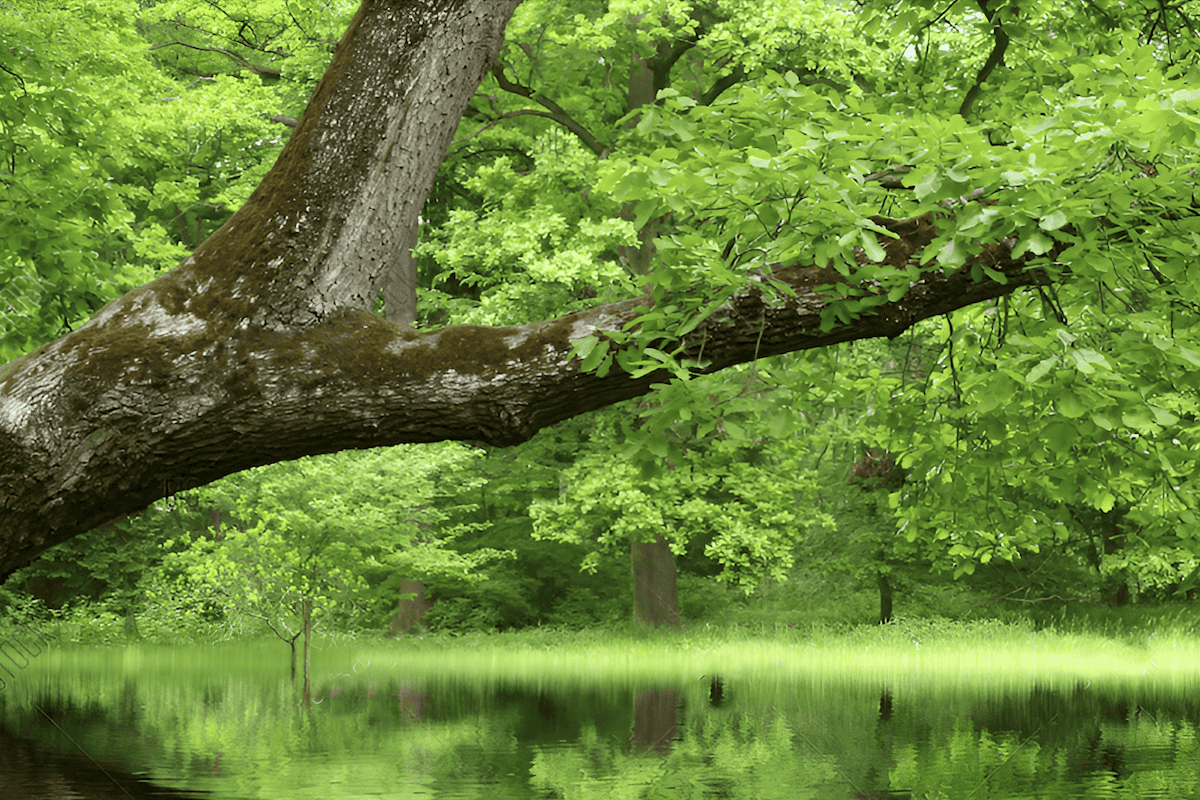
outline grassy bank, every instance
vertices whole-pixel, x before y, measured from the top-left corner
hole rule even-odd
[[[714,581],[681,575],[680,598],[685,624],[673,631],[637,630],[626,618],[602,621],[581,629],[533,627],[506,633],[448,630],[419,634],[423,647],[471,647],[480,642],[507,647],[507,642],[550,642],[552,647],[581,647],[593,642],[657,640],[690,647],[690,642],[737,642],[749,639],[824,644],[835,641],[860,646],[908,641],[955,646],[961,639],[994,641],[1037,632],[1087,640],[1097,638],[1137,649],[1155,641],[1182,642],[1200,638],[1200,603],[1144,603],[1114,607],[1051,598],[1034,601],[995,598],[962,582],[908,586],[897,605],[898,618],[887,626],[877,626],[878,596],[873,590],[848,579],[798,573],[789,581],[766,585],[749,597]],[[103,601],[50,612],[33,600],[21,606],[8,606],[0,616],[0,637],[20,629],[36,631],[39,636],[62,645],[209,644],[274,639],[262,621],[240,615],[210,623],[166,606],[148,607],[131,619]],[[348,629],[326,619],[318,621],[318,642],[383,642],[380,629]],[[404,647],[404,639],[385,646]]]
[[[584,630],[530,629],[505,634],[429,635],[393,640],[344,635],[317,636],[312,661],[314,691],[319,695],[332,689],[353,693],[356,686],[418,685],[452,682],[494,687],[523,686],[563,689],[597,684],[689,687],[699,692],[715,674],[740,691],[774,693],[839,685],[880,686],[911,696],[952,692],[1002,692],[1037,687],[1070,693],[1091,688],[1164,693],[1192,692],[1200,683],[1200,638],[1188,631],[1168,630],[1119,638],[995,620],[967,622],[938,619],[902,619],[890,625],[847,628],[689,625],[673,630],[644,630],[625,625]],[[222,683],[224,673],[263,672],[286,680],[289,657],[286,644],[261,638],[213,645],[131,645],[123,647],[57,647],[34,659],[25,682],[40,672],[43,681],[59,682],[92,675],[194,674],[194,681]]]

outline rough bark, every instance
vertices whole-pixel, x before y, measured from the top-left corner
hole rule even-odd
[[[656,534],[654,542],[631,542],[631,556],[634,587],[634,602],[633,617],[635,622],[654,626],[679,624],[680,618],[678,599],[676,566],[674,556],[668,544],[661,535]]]
[[[367,0],[353,21],[279,161],[240,211],[174,270],[112,302],[80,329],[0,368],[0,578],[55,544],[171,494],[256,465],[338,450],[453,439],[513,445],[560,420],[648,392],[665,375],[584,374],[570,354],[573,340],[631,322],[651,300],[639,297],[531,325],[493,328],[459,326],[421,333],[372,314],[371,305],[406,254],[413,226],[465,106],[498,53],[504,25],[519,0]],[[829,300],[817,287],[842,280],[834,271],[801,266],[775,269],[772,278],[793,288],[795,297],[780,301],[765,297],[755,281],[690,335],[688,345],[711,361],[710,371],[773,354],[867,337],[896,335],[919,320],[1006,293],[1039,279],[1004,243],[981,246],[976,258],[1008,276],[1008,284],[972,281],[968,268],[946,275],[932,263],[904,297],[855,322],[822,332],[820,314]],[[907,264],[934,236],[931,220],[875,220],[898,235],[885,243],[890,263]]]

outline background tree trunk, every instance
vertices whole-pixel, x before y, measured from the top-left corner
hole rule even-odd
[[[303,702],[306,707],[311,706],[311,662],[310,658],[311,648],[311,622],[312,602],[311,598],[305,598],[302,602],[304,647],[303,680]]]
[[[880,616],[879,620],[880,624],[885,624],[891,621],[893,606],[893,590],[888,577],[885,573],[879,572],[877,578],[880,600]]]
[[[416,594],[413,599],[399,599],[398,604],[398,611],[389,625],[388,634],[395,635],[401,632],[410,633],[421,624],[424,613],[431,607],[431,603],[425,599],[423,582],[419,581],[403,579],[400,583],[400,591],[404,594]]]
[[[680,620],[675,559],[666,540],[659,534],[655,534],[655,540],[650,542],[631,542],[631,555],[635,597],[633,616],[635,622],[650,625],[678,625]]]

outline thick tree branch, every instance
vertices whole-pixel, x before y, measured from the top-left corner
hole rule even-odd
[[[671,42],[660,42],[656,48],[656,55],[647,61],[647,66],[653,75],[655,92],[670,86],[670,73],[679,58],[694,47],[698,42],[703,30],[702,26],[691,36]]]
[[[653,374],[634,380],[616,368],[603,378],[581,372],[579,359],[570,358],[573,340],[635,321],[650,298],[635,298],[529,326],[494,328],[459,326],[423,333],[403,328],[360,309],[346,308],[313,325],[279,328],[226,319],[218,311],[221,295],[199,301],[210,317],[201,319],[163,301],[185,304],[196,282],[188,269],[181,268],[115,302],[81,330],[7,366],[0,378],[0,485],[5,499],[0,508],[0,573],[10,571],[53,543],[150,504],[170,490],[200,485],[251,466],[336,450],[449,439],[512,445],[561,420],[647,392],[666,376]],[[1008,256],[1008,244],[981,247],[976,259],[1007,275],[1008,284],[972,281],[969,265],[947,276],[932,263],[903,298],[851,323],[823,332],[820,314],[830,300],[818,287],[843,280],[834,270],[798,267],[776,269],[771,277],[794,289],[795,298],[771,300],[754,283],[693,332],[684,347],[711,360],[710,372],[759,357],[861,338],[897,335],[918,321],[1040,282],[1041,273]],[[929,219],[898,221],[875,218],[901,238],[882,240],[891,260],[906,264],[934,237]]]

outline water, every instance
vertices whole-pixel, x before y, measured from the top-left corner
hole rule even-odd
[[[621,653],[587,654],[576,664],[560,651],[459,654],[451,651],[342,651],[317,654],[313,703],[306,708],[288,678],[286,648],[279,646],[48,652],[0,691],[0,798],[7,800],[166,798],[341,800],[364,798],[893,798],[1200,798],[1200,695],[1190,677],[1101,681],[1062,672],[1003,680],[951,679],[928,664],[862,669],[847,661],[786,659],[771,648],[667,655],[627,644]]]

